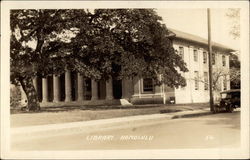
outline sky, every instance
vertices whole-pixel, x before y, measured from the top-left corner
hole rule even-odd
[[[157,14],[162,17],[163,21],[166,25],[168,27],[185,32],[199,36],[207,39],[207,10],[205,9],[157,9],[155,10],[159,13]],[[212,9],[210,10],[211,18],[211,35],[212,41],[220,43],[234,49],[239,50],[240,46],[240,38],[236,39],[236,40],[229,34],[230,30],[231,20],[225,15],[228,9],[224,9],[220,8],[222,9]]]
[[[165,23],[167,27],[199,36],[204,38],[207,39],[207,9],[175,9],[167,8],[165,9],[156,9],[158,15],[162,17],[163,18],[163,22]],[[225,15],[227,11],[227,9],[212,9],[210,10],[211,16],[211,35],[212,41],[217,42],[224,45],[236,50],[240,50],[240,38],[239,38],[235,40],[230,34],[229,35],[231,22],[229,18]],[[31,43],[30,45],[35,46],[36,45]]]

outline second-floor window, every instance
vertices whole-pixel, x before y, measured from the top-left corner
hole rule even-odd
[[[184,60],[184,48],[183,47],[179,47],[179,53],[180,57]]]
[[[198,90],[199,88],[199,72],[198,71],[194,71],[195,81],[195,90]]]
[[[153,80],[150,78],[144,78],[143,81],[143,91],[146,92],[152,92],[153,90]]]
[[[205,52],[203,52],[203,63],[206,64],[207,62],[207,53]]]
[[[194,61],[197,62],[198,62],[198,51],[195,49],[193,53],[194,53]]]
[[[215,53],[212,53],[212,65],[215,65]]]
[[[223,54],[222,59],[222,66],[226,66],[226,58]]]
[[[208,72],[204,72],[204,90],[208,90]]]

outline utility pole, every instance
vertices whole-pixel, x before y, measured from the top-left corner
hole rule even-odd
[[[207,15],[208,27],[208,49],[209,65],[209,84],[210,100],[210,111],[213,112],[214,110],[213,93],[213,89],[212,74],[212,51],[211,36],[211,26],[210,22],[211,24],[210,19],[210,10],[208,7],[207,11]]]

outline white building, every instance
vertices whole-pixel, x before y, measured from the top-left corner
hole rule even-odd
[[[66,73],[60,76],[53,76],[46,78],[40,78],[38,77],[34,79],[34,85],[38,93],[42,105],[57,105],[74,104],[87,105],[110,104],[118,104],[120,103],[129,104],[128,102],[135,104],[142,103],[169,103],[169,99],[175,99],[177,104],[186,103],[200,103],[209,101],[209,85],[205,82],[208,82],[208,53],[207,40],[194,35],[170,29],[176,35],[173,41],[173,45],[176,51],[183,57],[184,61],[187,65],[189,72],[182,73],[185,78],[186,78],[187,84],[184,88],[171,88],[165,85],[157,86],[153,86],[151,79],[140,79],[136,77],[132,79],[101,81],[97,82],[90,79],[84,79],[80,74],[72,72],[66,71]],[[213,67],[215,72],[220,70],[229,71],[229,53],[234,50],[217,43],[213,43]],[[229,77],[221,78],[219,80],[219,90],[226,90],[230,89],[230,82],[225,79],[229,79]]]
[[[174,90],[176,101],[176,103],[192,103],[209,102],[209,85],[207,84],[208,80],[208,51],[207,40],[197,36],[182,32],[171,29],[176,35],[176,37],[173,42],[174,47],[182,56],[189,70],[189,72],[184,73],[184,77],[186,78],[187,86],[183,88],[176,89]],[[212,59],[213,71],[215,76],[219,74],[218,72],[222,72],[226,73],[229,72],[229,55],[233,50],[227,47],[217,43],[213,43],[213,49],[212,47],[213,54]],[[230,89],[229,75],[226,77],[220,77],[218,81],[218,89],[221,91]],[[215,100],[217,95],[215,91]],[[198,81],[195,80],[197,77]]]

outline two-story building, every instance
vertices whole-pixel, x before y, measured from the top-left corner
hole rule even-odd
[[[45,78],[36,77],[34,80],[34,85],[37,91],[42,106],[45,105],[53,105],[76,104],[84,105],[113,104],[117,104],[121,103],[123,104],[154,103],[168,103],[170,99],[175,99],[175,103],[179,104],[184,103],[200,103],[209,101],[208,69],[208,49],[207,40],[197,36],[172,29],[169,29],[176,35],[173,39],[173,45],[176,51],[183,59],[186,64],[189,71],[181,74],[186,78],[187,85],[185,87],[171,88],[163,84],[160,86],[154,86],[152,79],[140,79],[137,77],[130,79],[102,81],[96,81],[89,79],[85,79],[78,73],[67,71],[60,76],[52,76]],[[212,62],[215,74],[221,71],[229,72],[229,53],[233,51],[233,50],[223,45],[217,43],[213,43],[213,58]],[[230,89],[230,82],[228,81],[229,77],[225,76],[226,77],[220,77],[217,84],[219,90],[226,90]]]
[[[172,29],[171,29],[176,35],[173,42],[174,47],[183,58],[185,63],[186,63],[189,70],[189,72],[183,73],[187,83],[186,87],[174,89],[174,95],[176,99],[176,103],[190,103],[209,102],[209,87],[208,83],[209,77],[208,78],[209,73],[208,62],[208,49],[207,40],[203,38],[186,33]],[[226,90],[230,89],[230,84],[229,75],[223,76],[225,73],[229,73],[229,58],[230,52],[235,51],[223,45],[212,42],[212,58],[213,74],[213,78],[216,83],[217,87],[215,88],[218,90],[213,93],[216,100],[219,91]],[[216,77],[218,79],[216,82]]]

